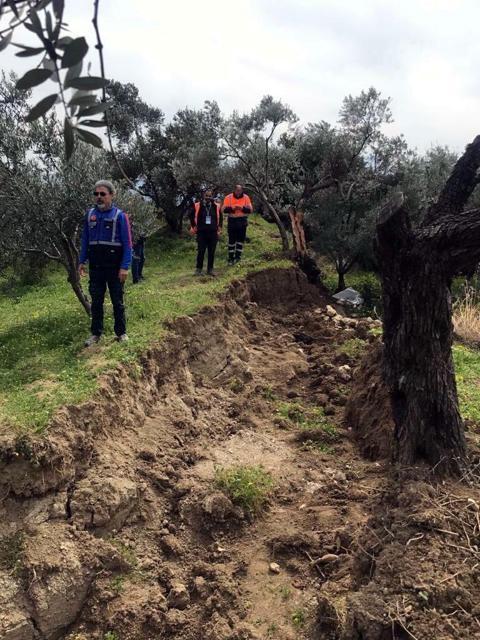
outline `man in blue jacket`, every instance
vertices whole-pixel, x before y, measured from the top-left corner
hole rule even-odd
[[[102,180],[95,183],[94,194],[96,205],[86,214],[83,229],[79,262],[79,273],[81,277],[86,276],[86,263],[89,262],[89,289],[92,301],[91,308],[91,335],[84,343],[88,347],[98,342],[103,332],[104,298],[108,286],[114,314],[114,329],[118,342],[127,341],[125,310],[123,296],[124,283],[127,277],[132,257],[132,243],[130,226],[127,214],[113,204],[114,186],[110,181]]]

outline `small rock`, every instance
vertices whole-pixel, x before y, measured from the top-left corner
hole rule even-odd
[[[185,585],[181,583],[174,583],[167,597],[167,603],[170,608],[182,610],[186,608],[190,603],[190,596],[188,591]]]
[[[332,318],[338,315],[336,311],[332,306],[328,305],[326,307],[326,315]]]
[[[331,553],[330,553],[323,555],[318,561],[319,564],[327,564],[335,561],[338,560],[339,556],[335,554]]]
[[[202,576],[197,576],[196,578],[195,576],[193,583],[194,589],[197,594],[201,596],[205,595],[208,589],[207,583],[206,579]]]
[[[163,536],[160,540],[160,544],[162,548],[166,553],[170,555],[181,556],[183,553],[183,547],[179,539],[175,535],[170,534]]]
[[[278,563],[274,562],[273,562],[269,564],[269,571],[274,574],[279,574],[281,571],[280,565]]]
[[[467,503],[468,501],[468,505],[467,505],[470,510],[479,511],[480,508],[478,502],[477,502],[472,498],[468,498]]]

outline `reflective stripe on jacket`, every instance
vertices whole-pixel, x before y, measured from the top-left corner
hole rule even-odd
[[[110,210],[104,211],[94,208],[87,213],[84,220],[80,257],[80,263],[84,263],[95,255],[95,263],[101,266],[103,253],[109,266],[111,262],[118,263],[119,268],[128,269],[131,263],[132,251],[132,241],[129,221],[127,214],[114,205]]]

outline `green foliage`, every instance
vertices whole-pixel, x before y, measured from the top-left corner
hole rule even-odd
[[[233,502],[241,507],[248,513],[252,515],[257,514],[264,506],[273,487],[273,481],[270,473],[265,471],[262,466],[237,466],[226,469],[224,468],[217,468],[215,472],[215,483]]]
[[[476,349],[472,349],[460,344],[455,344],[453,348],[453,353],[457,385],[459,395],[461,415],[465,418],[480,424],[480,351]]]
[[[289,266],[289,261],[280,258],[274,228],[259,217],[254,216],[249,227],[250,242],[247,246],[243,262],[235,269],[227,269],[225,239],[218,247],[217,266],[218,277],[200,282],[191,276],[195,264],[196,244],[192,239],[176,239],[163,234],[147,241],[146,281],[134,287],[127,281],[126,300],[130,341],[121,345],[113,341],[109,309],[107,304],[106,334],[101,344],[90,352],[83,349],[83,341],[88,333],[88,320],[73,296],[62,270],[50,268],[49,274],[42,286],[26,287],[12,281],[11,273],[5,270],[0,277],[0,423],[21,429],[42,430],[57,407],[63,404],[77,404],[89,398],[97,387],[97,378],[102,372],[111,370],[119,363],[130,363],[138,376],[137,356],[154,342],[164,338],[166,322],[180,315],[193,313],[206,304],[212,303],[231,281],[250,272],[273,266]],[[267,260],[261,257],[265,251],[271,252],[272,258]]]
[[[275,401],[276,397],[272,386],[268,384],[262,387],[260,392],[263,398],[268,401]]]
[[[237,378],[234,378],[230,383],[229,385],[231,390],[235,393],[239,393],[244,390],[245,386],[243,382]]]
[[[104,636],[103,640],[120,640],[120,638],[118,635],[115,631],[109,631],[105,633]]]
[[[115,576],[117,577],[113,578],[110,584],[112,590],[115,594],[119,595],[123,592],[125,585],[125,576]]]
[[[350,338],[341,344],[338,348],[338,352],[345,354],[351,357],[357,358],[364,354],[366,350],[366,342],[358,338]]]
[[[291,619],[293,625],[296,629],[300,629],[304,627],[306,622],[306,615],[304,610],[299,608],[292,613]]]
[[[20,531],[0,538],[0,569],[7,571],[16,571],[19,567],[25,543],[25,537],[23,532]]]

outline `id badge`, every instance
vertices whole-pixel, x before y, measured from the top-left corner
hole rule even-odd
[[[205,222],[206,225],[208,225],[212,224],[212,219],[211,215],[206,215]]]

